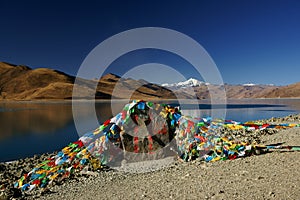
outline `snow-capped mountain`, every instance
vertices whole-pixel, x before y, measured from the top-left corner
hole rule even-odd
[[[249,83],[245,83],[247,84],[242,84],[242,86],[276,86],[273,84],[259,84]]]
[[[248,83],[244,84],[241,85],[245,86],[256,86],[258,84],[251,83]]]
[[[193,78],[192,78],[188,79],[188,80],[176,83],[171,83],[173,84],[165,83],[161,85],[164,87],[174,87],[181,88],[190,87],[194,87],[203,85],[207,85],[210,83],[206,83]]]

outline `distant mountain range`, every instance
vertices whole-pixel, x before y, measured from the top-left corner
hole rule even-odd
[[[204,82],[193,78],[188,79],[188,80],[176,83],[165,83],[161,84],[161,86],[169,88],[183,88],[194,87],[206,85],[211,85],[211,83]],[[274,86],[274,84],[266,84],[268,85],[261,84],[247,83],[245,84],[240,84],[238,85],[247,86]]]
[[[240,85],[230,85],[226,84],[223,86],[214,85],[194,79],[190,79],[186,81],[177,83],[157,85],[143,80],[136,80],[128,78],[125,79],[113,74],[107,74],[99,80],[92,80],[78,79],[78,88],[81,88],[80,93],[74,98],[79,99],[87,99],[91,98],[102,99],[118,98],[143,99],[148,100],[153,99],[189,99],[193,98],[204,99],[209,99],[212,91],[221,87],[225,87],[227,98],[285,98],[300,97],[300,83],[285,86],[263,85],[248,84]],[[71,99],[75,77],[56,70],[45,68],[32,69],[29,67],[21,65],[15,65],[3,62],[0,62],[0,100],[25,100],[48,99]],[[96,90],[92,88],[97,85]],[[207,89],[209,85],[210,90]]]
[[[250,83],[234,85],[228,84],[224,84],[224,88],[226,92],[226,98],[234,98],[238,99],[245,98],[295,98],[300,97],[300,82],[285,86],[276,86],[273,84],[258,84]],[[208,83],[191,78],[186,81],[182,82],[175,83],[169,84],[161,84],[165,87],[171,89],[175,93],[184,93],[187,95],[195,95],[199,99],[210,99],[210,93],[220,88],[221,86]]]
[[[207,85],[210,83],[206,83],[193,78],[191,78],[187,80],[182,82],[174,83],[170,84],[166,83],[162,84],[163,87],[172,88],[179,88],[194,87],[203,85]]]

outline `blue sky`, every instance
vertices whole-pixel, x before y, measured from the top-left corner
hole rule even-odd
[[[93,48],[109,37],[125,30],[141,27],[162,27],[176,30],[190,36],[203,46],[215,62],[225,82],[234,84],[251,82],[255,83],[283,85],[299,82],[300,66],[300,1],[294,0],[266,0],[188,1],[83,1],[76,2],[44,1],[15,1],[0,1],[0,25],[1,29],[0,42],[0,60],[16,64],[23,64],[33,67],[48,67],[63,71],[70,74],[75,75],[84,59]],[[106,71],[122,75],[132,67],[151,62],[155,62],[165,64],[179,71],[187,78],[191,77],[202,78],[195,74],[191,66],[185,61],[170,53],[156,50],[139,50],[120,57]],[[166,76],[164,80],[159,82],[173,82],[179,80]]]

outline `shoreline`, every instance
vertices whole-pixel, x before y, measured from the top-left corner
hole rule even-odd
[[[28,99],[0,99],[0,103],[5,102],[50,102],[73,102],[71,101],[80,102],[97,102],[101,101],[105,102],[116,101],[124,102],[122,101],[128,101],[128,99],[73,99],[32,99],[26,100]],[[286,97],[282,98],[226,98],[227,101],[236,100],[300,100],[300,97]],[[209,101],[212,99],[159,99],[153,98],[155,99],[145,99],[143,100],[156,101],[199,101],[197,102],[205,101]]]
[[[158,198],[157,193],[161,194],[162,198],[191,198],[196,197],[201,199],[220,198],[227,198],[243,199],[245,195],[251,197],[250,193],[257,194],[262,199],[266,198],[277,199],[285,199],[289,196],[284,196],[277,192],[286,189],[292,190],[294,193],[291,199],[300,199],[300,194],[297,189],[300,187],[300,172],[293,170],[283,170],[290,166],[294,169],[300,168],[300,156],[299,152],[292,152],[280,153],[276,152],[242,158],[230,161],[220,161],[212,163],[205,163],[198,160],[182,163],[177,161],[167,166],[153,172],[141,173],[131,173],[113,170],[96,172],[91,175],[79,174],[68,180],[52,187],[45,191],[37,190],[27,193],[21,193],[11,185],[26,172],[30,171],[36,165],[51,156],[56,155],[57,152],[33,156],[32,157],[4,163],[0,163],[0,180],[8,179],[9,183],[1,181],[2,187],[0,191],[0,199],[8,199],[13,196],[28,199],[55,199],[59,198],[70,199],[76,198],[87,199],[91,199],[95,197],[116,198],[120,198],[129,199],[134,198],[143,199],[148,197],[154,199]],[[260,182],[264,183],[268,180],[272,183],[272,179],[267,179],[266,175],[274,178],[272,173],[296,178],[295,183],[297,187],[287,188],[284,185],[264,188],[250,187],[250,192],[240,191],[235,195],[226,185],[231,184],[235,187],[240,188],[239,183],[230,183],[223,179],[223,173],[227,173],[233,170],[234,177],[241,178],[241,182],[248,182],[253,179],[252,174],[255,173],[254,182]],[[234,134],[239,141],[248,137],[254,140],[258,139],[263,144],[270,144],[278,142],[284,142],[288,145],[300,145],[300,130],[296,128],[291,129],[270,131],[255,131],[249,135],[244,135],[240,132],[228,131],[228,134]],[[273,118],[266,120],[257,120],[260,122],[281,123],[290,122],[295,122],[300,123],[300,114],[296,115],[292,115],[281,118]],[[202,186],[202,193],[198,193],[195,188],[189,193],[182,191],[181,184],[191,187],[198,182],[204,184],[203,180],[209,181],[206,186]],[[179,186],[178,193],[170,188],[161,190],[160,187],[150,188],[154,185],[159,185],[163,188],[171,183]],[[214,184],[218,187],[219,182],[223,189],[212,192]],[[214,171],[219,180],[210,180],[208,176],[213,176],[212,170]],[[279,169],[274,171],[269,167],[270,163],[276,164]],[[277,160],[279,163],[285,162],[284,169],[277,165]],[[148,191],[144,191],[142,187],[134,186],[142,184]],[[99,188],[108,191],[108,194],[104,194]],[[255,167],[257,163],[261,163],[259,170]],[[126,185],[133,187],[132,192]],[[89,193],[86,188],[92,188]],[[291,184],[288,179],[286,184]],[[162,165],[166,161],[161,160]],[[114,191],[119,187],[120,191]],[[249,170],[249,166],[254,167]],[[251,174],[250,170],[255,170]],[[91,195],[94,191],[95,196]],[[235,171],[232,167],[236,167]],[[148,179],[149,183],[145,182]],[[267,189],[272,191],[265,191]],[[73,190],[78,192],[71,192]]]

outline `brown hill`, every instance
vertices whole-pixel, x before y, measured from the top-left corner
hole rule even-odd
[[[228,99],[229,98],[299,98],[300,96],[300,83],[295,83],[297,84],[293,84],[285,86],[275,86],[265,85],[245,86],[237,86],[231,85],[226,87],[226,91]]]
[[[107,74],[101,78],[98,84],[97,89],[98,93],[100,91],[102,94],[111,95],[115,98],[120,98],[120,99],[124,98],[137,99],[163,99],[161,98],[170,99],[175,99],[176,97],[172,91],[170,90],[155,84],[149,83],[143,80],[135,80],[130,78],[126,79],[120,77],[113,74]]]
[[[46,68],[32,69],[26,66],[11,65],[11,64],[0,62],[0,74],[1,72],[0,81],[0,98],[5,99],[25,100],[34,99],[65,99],[71,97],[74,77],[65,74],[61,72]]]
[[[224,87],[226,94],[226,98],[238,99],[247,98],[300,98],[300,82],[285,86],[260,85],[246,86],[248,85],[231,85],[225,84]],[[173,89],[175,93],[185,93],[191,96],[195,96],[199,99],[210,99],[210,95],[213,93],[219,94],[219,88],[223,86],[214,85],[210,85],[210,90],[205,84],[200,86],[180,88]]]
[[[0,99],[17,100],[49,99],[71,99],[75,77],[71,76],[59,71],[45,68],[32,69],[26,66],[14,65],[8,63],[0,62]],[[108,74],[103,76],[98,83],[90,80],[79,79],[78,86],[80,91],[76,97],[82,99],[94,97],[101,99],[106,99],[111,98],[112,94],[116,98],[147,99],[159,99],[164,98],[168,99],[176,97],[171,90],[162,87],[158,85],[152,84],[141,80],[137,81],[132,79],[124,79],[112,74]],[[93,90],[93,85],[98,85],[96,91]]]
[[[260,97],[277,98],[291,98],[300,97],[300,82],[297,83],[285,86],[279,87],[276,88],[268,92],[267,92]]]
[[[265,96],[265,94],[279,87],[274,86],[264,85],[262,85],[244,86],[246,85],[226,85],[225,87],[227,98],[238,98],[236,99],[245,98],[260,98]]]
[[[273,90],[274,89],[279,88],[274,86],[260,85],[251,86],[237,85],[231,85],[225,84],[224,86],[214,85],[210,85],[210,88],[206,85],[191,87],[180,88],[176,90],[178,93],[183,92],[187,93],[187,94],[195,96],[199,99],[210,99],[210,95],[213,93],[217,95],[214,97],[219,97],[221,98],[222,93],[220,93],[221,89],[219,88],[224,87],[226,94],[226,98],[233,98],[237,99],[246,98],[259,98],[264,97],[265,94]]]

